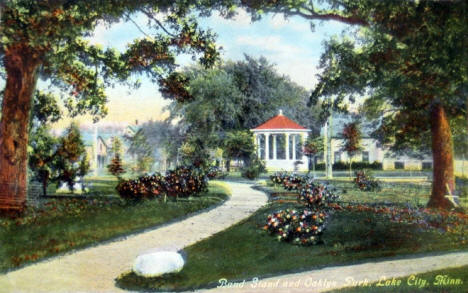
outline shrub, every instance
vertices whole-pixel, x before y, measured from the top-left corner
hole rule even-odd
[[[376,162],[371,163],[363,162],[353,162],[352,164],[353,168],[360,169],[383,170],[382,169],[382,163]],[[343,162],[337,162],[333,164],[333,170],[340,171],[344,171],[349,170],[349,163]],[[322,171],[325,170],[325,164],[323,163],[319,163],[321,164],[316,164],[316,170]]]
[[[377,191],[381,189],[380,182],[374,178],[370,172],[365,170],[360,170],[355,172],[356,177],[354,178],[354,182],[357,187],[362,191]]]
[[[249,166],[243,167],[241,169],[241,175],[243,178],[247,178],[251,180],[258,178],[260,174],[266,171],[266,169],[264,163],[259,159],[255,156],[256,157],[253,157],[248,165]]]
[[[310,209],[317,209],[326,207],[330,203],[336,201],[338,197],[331,188],[325,185],[313,183],[311,182],[301,189],[299,196],[299,199]]]
[[[153,174],[155,175],[147,176],[142,176],[136,179],[130,180],[124,180],[120,181],[116,188],[120,196],[125,199],[135,200],[139,200],[147,198],[153,198],[160,195],[164,192],[164,177],[158,173]]]
[[[264,227],[271,235],[276,235],[278,241],[282,241],[291,242],[295,244],[308,245],[312,245],[321,242],[321,235],[325,229],[326,213],[318,211],[313,211],[306,209],[299,211],[287,209],[269,215],[267,219],[267,223]]]
[[[120,181],[116,188],[119,194],[122,198],[129,199],[138,200],[147,198],[151,199],[159,196],[166,195],[176,197],[188,197],[207,190],[208,180],[203,171],[197,168],[187,167],[182,166],[167,172],[165,177],[158,173],[152,175],[142,176],[136,179]]]
[[[168,196],[185,197],[191,196],[207,190],[208,180],[204,173],[201,169],[197,168],[186,167],[182,166],[177,168],[174,170],[168,171],[165,177],[165,191]]]

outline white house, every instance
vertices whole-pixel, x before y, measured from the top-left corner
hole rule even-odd
[[[307,170],[307,159],[302,153],[303,145],[311,130],[300,125],[283,115],[281,109],[279,114],[270,119],[257,127],[250,130],[253,132],[258,156],[260,159],[264,160],[268,171],[277,171],[282,170],[286,171],[301,170]]]
[[[382,169],[385,170],[401,169],[408,170],[415,170],[428,169],[432,168],[432,157],[428,156],[424,156],[422,159],[409,156],[399,156],[393,155],[388,149],[384,147],[376,140],[370,137],[371,130],[373,129],[364,123],[361,130],[362,134],[361,144],[362,150],[352,157],[352,162],[359,162],[372,163],[377,162],[382,164]],[[333,118],[331,128],[331,160],[333,163],[342,162],[347,163],[349,162],[349,158],[346,152],[342,150],[344,141],[341,137],[344,125],[352,120],[348,117],[342,115]],[[322,135],[326,132],[325,125],[321,131]],[[323,158],[318,161],[324,162]]]

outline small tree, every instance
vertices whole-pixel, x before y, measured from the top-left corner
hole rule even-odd
[[[50,182],[54,180],[56,176],[55,172],[56,166],[56,157],[58,142],[57,138],[51,135],[46,127],[40,127],[33,130],[31,134],[31,141],[29,151],[29,160],[28,162],[30,170],[33,172],[35,179],[42,183],[43,196],[47,196],[47,187]]]
[[[121,180],[121,174],[125,173],[125,169],[124,171],[122,164],[122,161],[118,152],[116,152],[111,162],[107,167],[109,172],[113,175],[116,176],[119,181]]]
[[[319,136],[315,137],[309,136],[307,140],[304,145],[304,153],[308,158],[309,162],[308,166],[308,170],[310,173],[310,166],[312,161],[313,170],[313,174],[314,178],[316,176],[315,169],[315,159],[318,154],[323,153],[324,147],[323,138]]]
[[[361,149],[361,132],[359,128],[359,124],[356,122],[351,122],[347,124],[346,123],[343,129],[342,136],[344,140],[342,150],[346,152],[349,158],[349,176],[352,177],[352,159],[355,154]]]
[[[67,184],[71,192],[74,192],[74,186],[77,175],[78,176],[82,173],[80,169],[83,167],[83,171],[87,169],[84,162],[82,167],[81,163],[85,150],[84,144],[81,138],[81,134],[76,124],[72,123],[67,129],[64,135],[59,140],[59,145],[57,151],[57,166],[58,176],[57,183],[64,182]]]

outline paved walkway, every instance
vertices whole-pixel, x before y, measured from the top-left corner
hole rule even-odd
[[[126,292],[114,286],[114,279],[122,273],[130,269],[135,258],[140,254],[151,251],[155,248],[159,250],[170,249],[180,249],[223,230],[247,217],[267,202],[267,196],[262,192],[251,189],[249,184],[235,183],[229,183],[232,190],[232,197],[222,205],[212,210],[157,229],[132,236],[122,240],[101,245],[41,262],[0,276],[0,292]]]
[[[336,289],[353,286],[362,286],[362,292],[367,292],[370,287],[365,285],[369,285],[375,282],[380,282],[381,287],[398,290],[398,283],[392,282],[392,278],[408,277],[404,281],[414,286],[414,292],[418,292],[424,281],[422,278],[418,278],[418,274],[431,271],[464,266],[468,265],[468,252],[458,252],[441,255],[376,262],[371,262],[349,266],[329,267],[323,269],[294,274],[282,275],[282,276],[256,280],[249,279],[244,282],[228,283],[226,287],[221,287],[209,290],[205,290],[205,292],[261,292],[276,293],[291,292],[324,292]],[[456,286],[441,287],[446,289],[450,292],[460,292]],[[435,280],[424,280],[427,282],[432,282]],[[468,282],[468,280],[461,280],[464,282]]]

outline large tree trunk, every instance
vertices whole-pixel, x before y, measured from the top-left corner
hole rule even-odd
[[[39,63],[37,57],[23,48],[15,48],[6,50],[3,61],[7,75],[6,84],[3,97],[2,110],[2,115],[0,125],[0,211],[4,212],[12,211],[14,212],[22,210],[26,202],[27,186],[27,151],[32,95],[34,91],[37,80],[37,68]]]
[[[448,194],[447,185],[449,188],[451,193],[453,194],[455,187],[454,173],[453,156],[453,147],[451,131],[446,115],[445,111],[442,105],[438,104],[433,107],[431,114],[432,151],[433,157],[433,173],[432,194],[427,207],[441,208],[446,209],[453,207],[452,203],[444,196]]]

